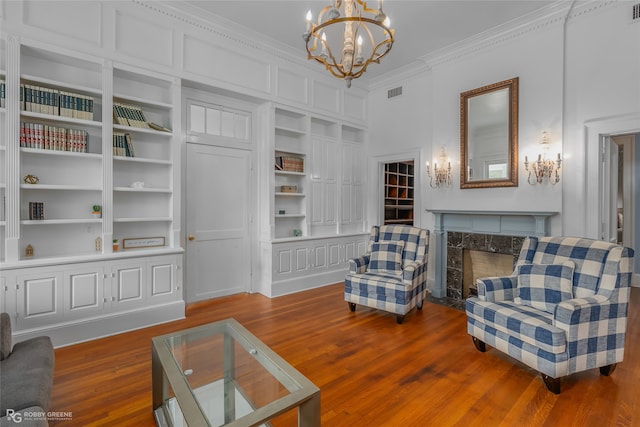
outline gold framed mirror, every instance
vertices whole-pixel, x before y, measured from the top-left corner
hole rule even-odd
[[[510,187],[518,186],[518,77],[463,92],[460,96],[460,152],[461,156],[460,179],[460,189],[477,188]]]

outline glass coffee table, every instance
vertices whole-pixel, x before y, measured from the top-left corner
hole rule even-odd
[[[153,406],[156,423],[163,426],[269,426],[268,421],[288,411],[298,407],[298,426],[320,426],[320,389],[258,339],[233,318],[221,321],[153,338],[152,343],[152,380]]]

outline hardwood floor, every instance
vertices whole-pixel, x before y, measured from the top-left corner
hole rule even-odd
[[[157,326],[56,350],[56,366],[51,411],[71,411],[72,421],[50,422],[54,426],[73,425],[154,426],[151,405],[151,337],[226,318],[233,317],[321,388],[322,426],[640,426],[640,311],[640,289],[632,289],[625,359],[610,377],[601,377],[597,369],[563,378],[561,395],[549,393],[537,373],[490,347],[485,354],[478,352],[466,332],[466,316],[462,311],[426,302],[422,311],[411,312],[402,325],[396,324],[395,316],[359,306],[352,314],[343,300],[343,284],[334,285],[273,299],[256,294],[242,294],[190,305],[185,320]],[[274,426],[296,426],[295,413],[288,413],[273,422]]]

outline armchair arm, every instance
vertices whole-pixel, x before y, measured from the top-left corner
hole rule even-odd
[[[413,261],[405,266],[402,274],[404,283],[410,285],[414,286],[422,282],[426,282],[427,270],[427,261]]]
[[[572,299],[564,301],[558,304],[555,311],[553,325],[567,332],[567,348],[570,358],[581,355],[588,354],[594,356],[592,360],[601,359],[595,357],[595,353],[606,352],[614,352],[620,360],[607,360],[606,364],[615,363],[622,360],[622,350],[624,346],[628,304],[624,303],[620,304],[612,301],[601,295],[597,295],[589,297]]]
[[[370,257],[369,255],[364,255],[357,258],[349,259],[349,272],[355,274],[362,274],[366,272],[369,263]]]
[[[513,275],[512,276],[498,277],[490,277],[477,279],[476,283],[478,291],[478,298],[483,301],[493,302],[506,301],[512,301],[515,296],[515,292],[517,285],[517,276]]]

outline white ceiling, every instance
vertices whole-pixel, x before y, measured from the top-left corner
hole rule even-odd
[[[455,43],[496,27],[545,7],[557,1],[539,0],[473,0],[469,1],[457,0],[430,0],[426,1],[412,0],[384,0],[383,9],[391,20],[391,27],[395,29],[396,40],[390,53],[378,64],[372,64],[368,69],[366,75],[371,78],[392,72],[417,61],[422,57]],[[202,18],[214,14],[237,25],[251,29],[267,40],[273,41],[303,58],[307,58],[302,36],[305,26],[305,14],[310,9],[315,17],[322,8],[330,1],[304,0],[275,1],[261,0],[237,0],[229,1],[181,0],[185,11],[198,14]],[[369,5],[377,5],[377,0],[369,1]]]

